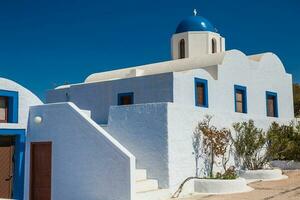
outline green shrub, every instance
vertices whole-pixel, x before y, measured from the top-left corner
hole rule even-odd
[[[294,83],[293,86],[293,95],[294,109],[294,113],[296,117],[299,117],[300,115],[300,84],[298,83]]]
[[[238,176],[236,172],[236,170],[234,166],[232,166],[227,169],[226,170],[223,174],[218,172],[216,175],[216,179],[234,179],[238,178]]]
[[[235,139],[232,138],[235,149],[236,156],[238,157],[241,164],[242,168],[252,170],[262,169],[267,162],[268,161],[265,152],[265,150],[267,139],[265,132],[263,130],[256,127],[253,120],[249,120],[248,122],[234,123],[233,127],[236,133]]]
[[[273,122],[270,127],[268,131],[267,137],[268,139],[268,148],[267,152],[268,156],[271,160],[291,160],[300,161],[300,124],[298,123],[296,124],[291,122],[289,125],[279,125],[278,123],[274,122]]]

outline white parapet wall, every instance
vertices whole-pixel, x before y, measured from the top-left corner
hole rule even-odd
[[[134,175],[135,169],[135,157],[107,132],[88,117],[77,107],[72,103],[61,103],[57,104],[50,104],[32,107],[30,113],[28,132],[28,138],[26,146],[26,150],[27,161],[25,165],[25,194],[24,199],[29,200],[30,171],[30,146],[31,142],[52,141],[52,188],[51,193],[52,199],[93,200],[97,199],[110,200],[135,200],[135,194],[134,187],[135,179]],[[40,123],[33,122],[37,116],[41,118]]]

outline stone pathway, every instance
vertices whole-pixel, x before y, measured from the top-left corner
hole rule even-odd
[[[179,200],[300,200],[300,170],[295,170],[293,171],[285,171],[284,174],[290,177],[284,180],[264,182],[255,182],[248,185],[256,190],[246,193],[233,194],[225,195],[197,195],[190,197],[182,198]]]

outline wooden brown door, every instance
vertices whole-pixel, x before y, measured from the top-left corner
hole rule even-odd
[[[30,200],[50,200],[51,198],[51,179],[52,147],[52,143],[50,142],[39,142],[35,143],[31,143],[31,172],[30,179],[31,181]]]
[[[13,164],[14,166],[13,160],[14,148],[13,141],[13,137],[8,137],[0,136],[0,198],[12,198],[12,193],[13,173]]]

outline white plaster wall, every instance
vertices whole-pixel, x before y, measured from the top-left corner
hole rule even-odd
[[[52,199],[95,200],[95,199],[106,200],[134,200],[134,187],[135,179],[134,175],[135,165],[135,157],[103,129],[83,113],[73,103],[61,103],[59,104],[50,104],[32,107],[30,111],[30,115],[26,148],[26,153],[27,159],[25,165],[25,195],[24,199],[29,199],[29,185],[30,151],[30,142],[52,141]],[[43,120],[41,124],[35,124],[33,120],[35,116],[41,116]]]
[[[226,40],[223,36],[222,38],[221,36],[220,41],[221,46],[220,51],[223,52],[226,50],[226,45],[225,47],[226,41]]]
[[[279,119],[266,117],[262,116],[252,115],[247,115],[239,113],[216,113],[208,109],[199,108],[194,106],[186,106],[181,104],[175,103],[168,103],[168,146],[169,168],[169,176],[170,188],[174,189],[178,187],[181,182],[187,177],[195,175],[195,164],[193,152],[192,141],[192,135],[195,128],[198,122],[204,119],[205,115],[209,115],[213,116],[212,124],[220,128],[232,128],[232,124],[236,122],[248,121],[249,119],[253,119],[255,121],[255,125],[260,128],[267,129],[274,120],[280,123],[288,123],[291,119]],[[200,161],[200,167],[203,167],[204,163]],[[233,164],[233,159],[230,163]]]
[[[68,89],[71,95],[70,100],[77,104],[80,108],[91,110],[92,117],[97,123],[101,123],[108,119],[106,130],[137,157],[137,167],[147,169],[150,178],[158,178],[160,187],[168,187],[175,188],[187,177],[195,174],[195,165],[192,153],[192,134],[197,122],[203,119],[206,114],[214,115],[213,124],[221,128],[225,127],[230,128],[234,122],[247,121],[252,118],[258,127],[267,128],[272,121],[277,121],[285,124],[294,118],[293,109],[292,79],[291,75],[286,73],[282,64],[276,55],[269,53],[258,56],[257,61],[251,60],[239,50],[227,51],[222,63],[218,66],[210,66],[200,69],[164,74],[142,77],[89,84],[75,85]],[[207,79],[208,83],[209,108],[195,107],[195,92],[194,81],[195,77]],[[247,114],[238,113],[234,112],[234,84],[247,86]],[[266,117],[266,91],[278,92],[278,104],[279,118]],[[135,103],[140,105],[120,106],[114,106],[110,108],[108,117],[109,106],[116,105],[118,92],[135,92]],[[49,92],[48,101],[59,101],[63,96],[63,89]],[[152,103],[151,102],[171,102],[175,103]],[[150,87],[150,91],[146,90]]]
[[[250,119],[254,119],[256,126],[262,128],[267,129],[274,120],[280,123],[288,123],[290,119],[271,118],[264,116],[242,114],[233,112],[229,113],[216,113],[212,110],[196,107],[192,105],[185,105],[178,103],[152,103],[150,104],[144,104],[125,106],[114,106],[110,108],[109,122],[106,128],[110,133],[114,137],[119,141],[136,156],[137,168],[147,169],[149,178],[158,179],[160,188],[167,188],[176,189],[185,178],[195,175],[195,164],[192,145],[192,134],[198,122],[203,119],[208,114],[213,116],[212,124],[220,128],[232,128],[232,124],[236,122],[247,121]],[[203,162],[200,161],[201,167],[203,167]],[[232,159],[230,164],[234,164]]]
[[[247,87],[247,109],[249,115],[266,116],[266,91],[276,92],[278,96],[278,108],[279,118],[283,119],[287,118],[291,120],[294,116],[293,105],[292,80],[291,75],[286,73],[282,64],[276,55],[270,53],[263,56],[259,62],[249,60],[242,52],[235,50],[227,51],[222,64],[218,66],[217,76],[213,76],[204,69],[200,69],[174,73],[174,102],[186,105],[195,105],[195,98],[194,77],[208,79],[208,96],[209,106],[208,110],[217,113],[230,113],[234,112],[234,84],[245,86]],[[203,110],[207,110],[205,107]]]
[[[180,33],[176,34],[173,34],[171,40],[171,52],[172,58],[173,60],[178,59],[179,59],[179,43],[181,39],[184,39],[185,43],[185,55],[187,58],[189,54],[189,50],[188,45],[189,41],[188,34],[186,33]]]
[[[217,47],[217,52],[221,52],[225,50],[225,39],[222,38],[219,33],[200,31],[190,31],[192,32],[187,32],[175,34],[172,36],[171,43],[171,50],[172,58],[174,59],[178,59],[179,57],[179,43],[181,39],[185,39],[185,51],[186,57],[198,57],[202,55],[211,54],[212,50],[212,39],[214,38],[216,39]]]
[[[18,92],[19,96],[19,104],[18,123],[0,123],[0,128],[7,128],[16,129],[14,128],[21,129],[26,129],[27,127],[29,108],[31,106],[43,104],[39,98],[31,92],[22,86],[15,82],[4,78],[0,78],[0,90],[5,90]]]
[[[173,77],[172,73],[167,73],[150,76],[138,77],[134,78],[117,80],[86,84],[73,85],[69,88],[52,90],[48,91],[46,99],[47,103],[64,102],[68,101],[66,97],[67,92],[69,96],[69,101],[73,102],[81,109],[90,110],[92,119],[99,124],[106,124],[108,121],[108,117],[109,107],[118,104],[118,93],[134,92],[134,103],[136,104],[158,102],[173,102]]]
[[[157,172],[151,174],[151,178],[158,179],[161,187],[166,187],[175,188],[187,177],[195,174],[195,168],[194,157],[192,154],[192,134],[197,122],[203,119],[206,114],[214,115],[213,123],[220,128],[224,127],[231,128],[234,122],[248,121],[249,119],[253,119],[258,127],[267,129],[272,121],[277,121],[284,124],[294,119],[293,109],[292,80],[290,75],[286,73],[283,66],[278,57],[273,54],[265,54],[260,58],[259,62],[251,60],[240,51],[234,50],[226,53],[223,63],[218,68],[214,67],[173,73],[174,79],[173,87],[174,93],[174,103],[167,103],[167,109],[160,109],[162,113],[157,114],[158,104],[150,104],[135,105],[123,107],[113,107],[110,111],[108,130],[112,130],[111,133],[137,156],[138,165],[150,170],[157,168]],[[196,77],[208,80],[209,108],[195,107],[195,95],[194,78]],[[234,109],[234,84],[247,86],[247,114],[240,113],[236,113]],[[265,92],[270,91],[277,92],[278,96],[278,104],[279,118],[266,117],[266,101]],[[150,160],[157,160],[163,168],[159,168],[150,162]],[[168,175],[158,175],[162,169],[168,170]],[[167,111],[167,122],[158,116],[164,116]],[[162,151],[164,145],[168,145],[168,152]],[[160,155],[155,157],[147,157],[155,154]],[[166,123],[167,129],[167,136],[166,133],[164,123]],[[149,149],[152,144],[155,148]]]
[[[225,127],[229,128],[235,122],[246,121],[252,118],[258,127],[267,129],[272,121],[277,121],[281,123],[287,123],[294,118],[293,106],[292,79],[291,75],[286,73],[282,64],[276,55],[269,53],[262,55],[258,62],[251,60],[241,52],[236,50],[227,51],[222,64],[218,66],[217,73],[210,73],[205,69],[201,69],[174,73],[174,104],[168,104],[168,116],[169,170],[169,179],[171,188],[175,188],[187,177],[195,174],[195,162],[192,153],[192,134],[197,122],[203,119],[206,114],[214,116],[212,123],[221,128]],[[209,108],[195,107],[195,96],[194,77],[208,79],[208,96]],[[247,114],[239,113],[235,113],[234,102],[234,84],[247,86]],[[267,91],[277,92],[278,98],[278,108],[279,118],[266,117],[266,99],[265,92]]]
[[[110,112],[109,122],[106,129],[128,149],[136,156],[137,162],[137,168],[142,168],[147,169],[150,178],[154,178],[159,180],[159,184],[161,188],[169,187],[174,190],[186,177],[195,175],[195,164],[192,146],[192,134],[198,122],[203,119],[206,114],[213,115],[212,123],[220,128],[224,127],[231,128],[234,122],[248,121],[250,119],[254,119],[257,126],[266,129],[275,120],[281,123],[288,123],[290,119],[284,119],[270,118],[265,116],[249,115],[234,112],[230,113],[216,113],[210,110],[197,107],[190,105],[189,106],[177,103],[158,103],[156,104],[145,104],[126,106],[117,106],[111,107]]]
[[[110,108],[109,121],[107,128],[106,128],[112,136],[122,143],[127,149],[135,155],[138,169],[147,169],[148,178],[154,178],[159,180],[159,186],[162,188],[168,188],[169,183],[168,180],[168,137],[167,133],[168,129],[167,114],[167,103],[149,103],[147,104],[142,104],[126,106],[114,106]]]

